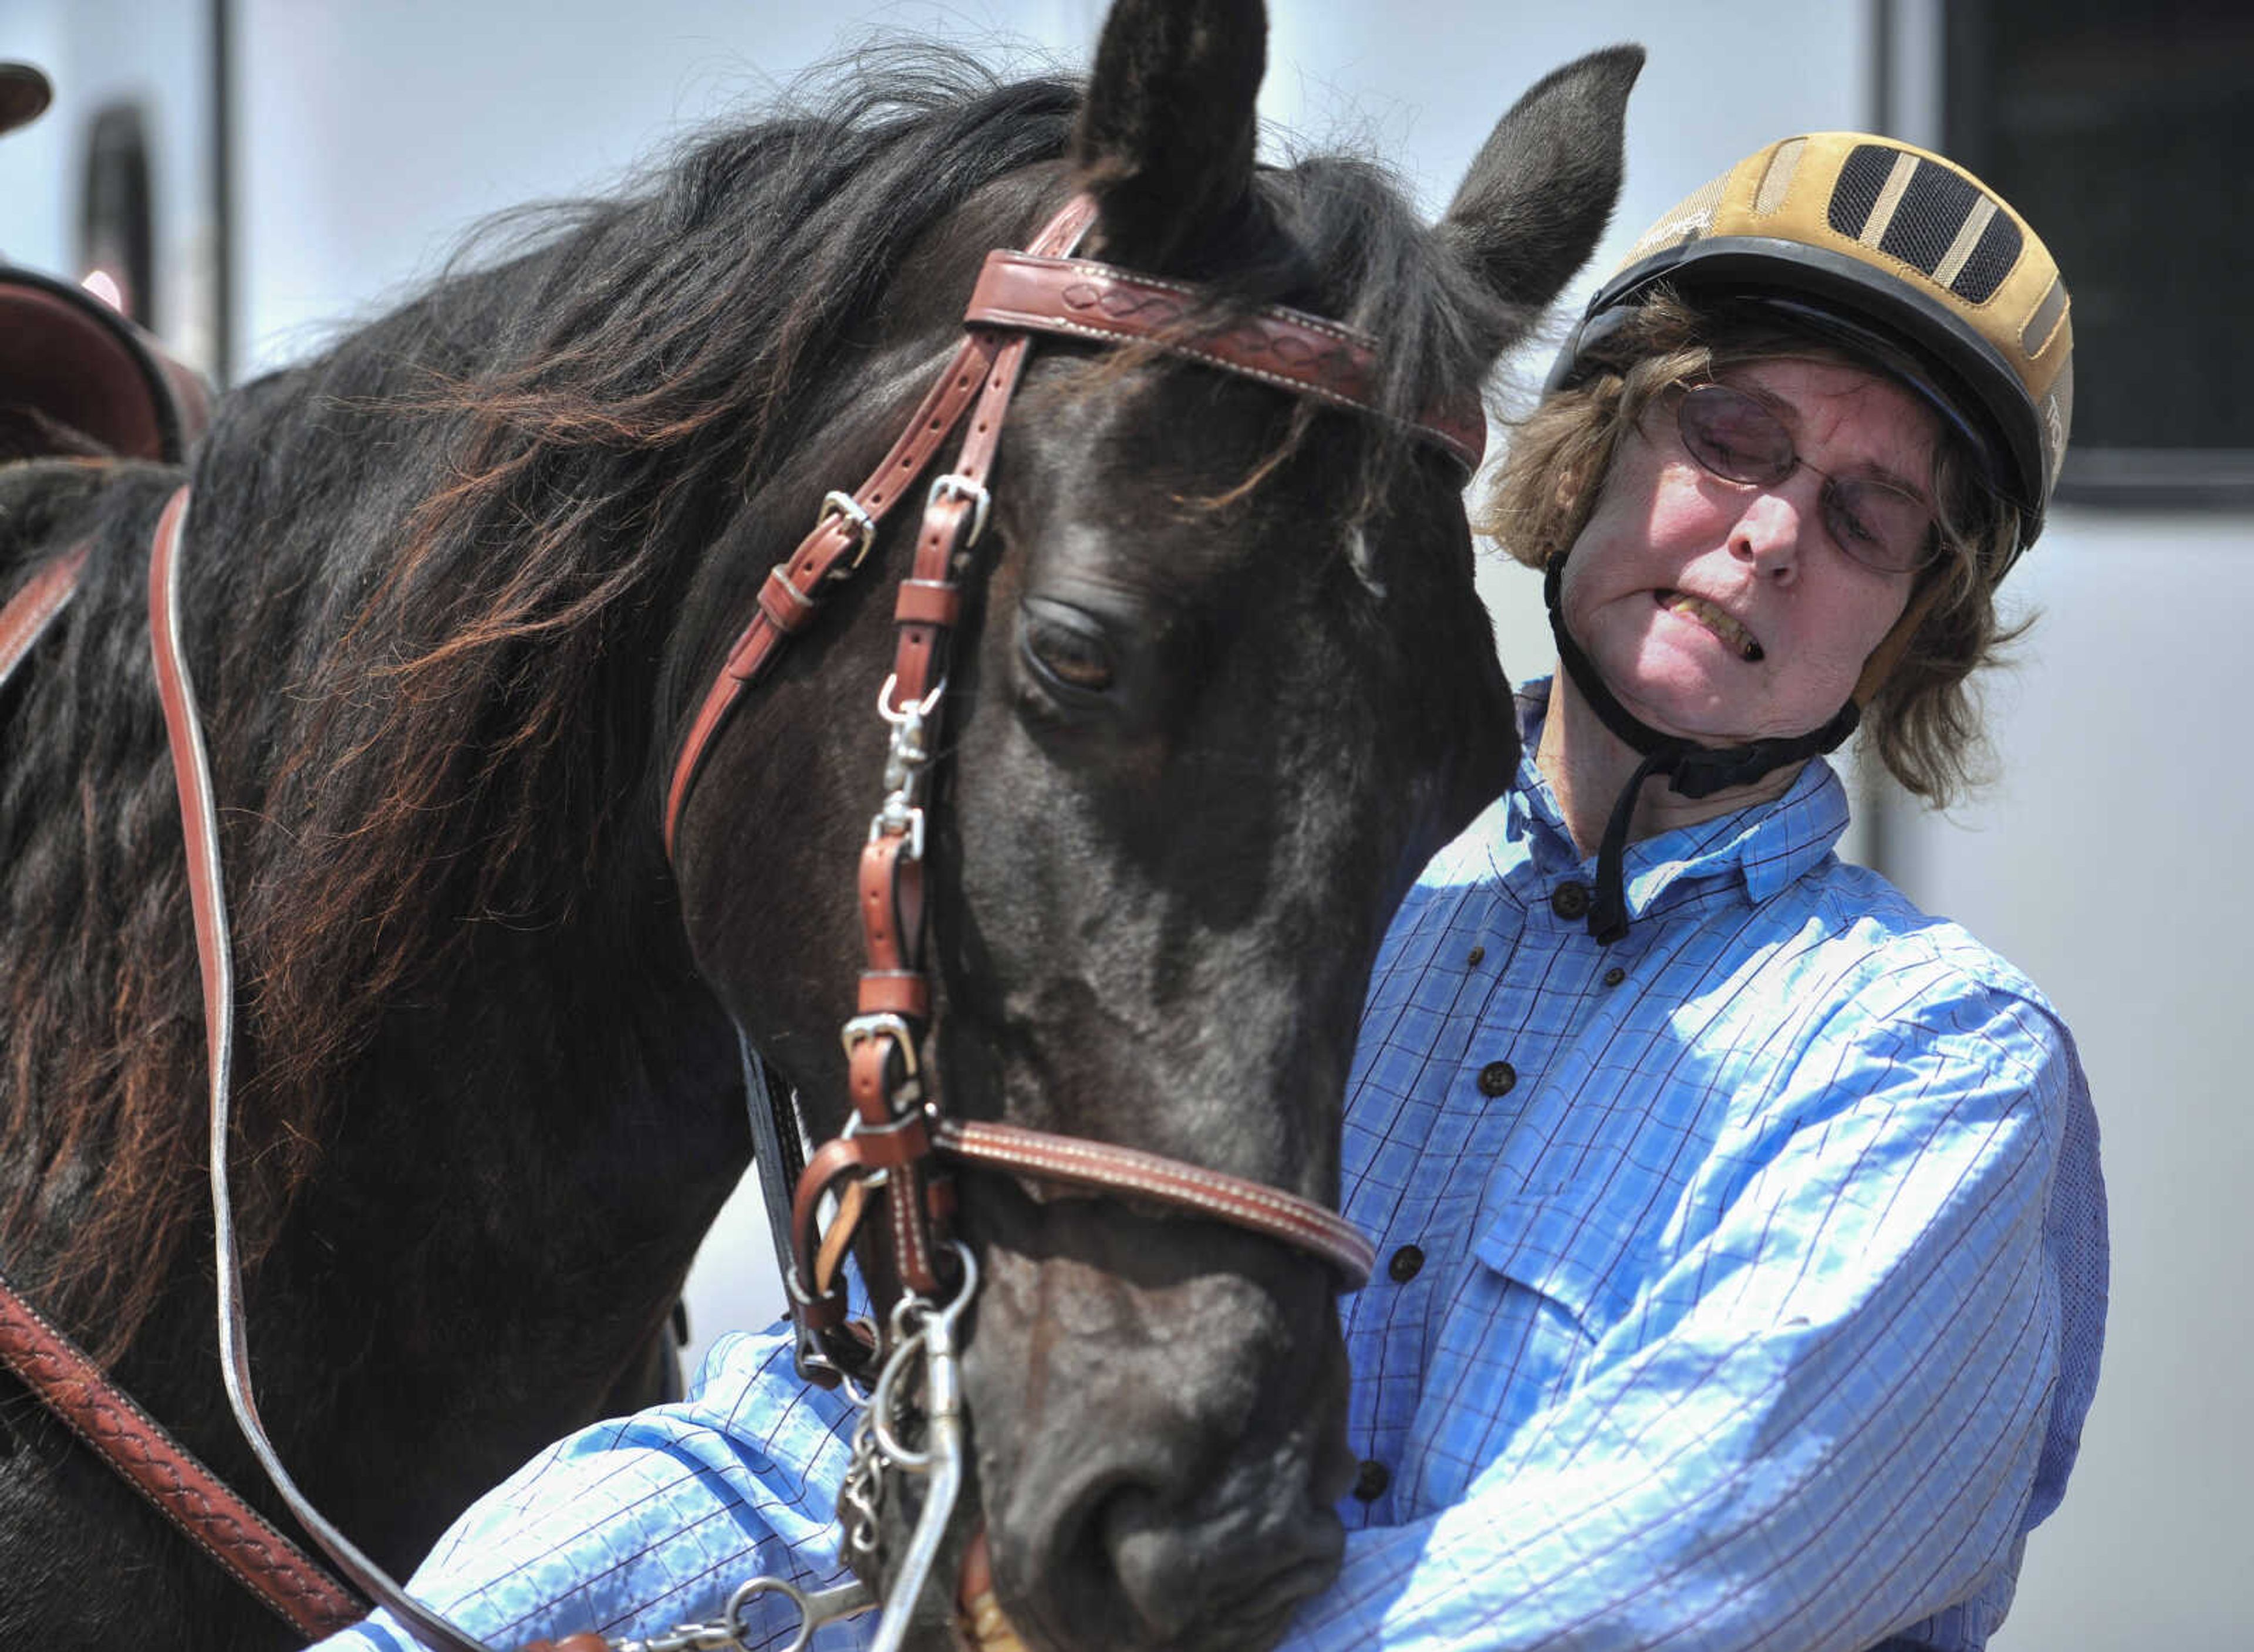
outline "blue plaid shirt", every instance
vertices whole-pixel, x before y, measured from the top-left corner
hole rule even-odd
[[[1819,760],[1779,800],[1638,843],[1628,855],[1630,934],[1600,948],[1580,916],[1592,878],[1530,757],[1508,798],[1429,868],[1385,940],[1368,1003],[1345,1124],[1343,1207],[1389,1261],[1343,1311],[1353,1369],[1349,1436],[1363,1460],[1341,1577],[1297,1618],[1291,1649],[1978,1648],[2008,1607],[2025,1536],[2062,1496],[2095,1382],[2106,1293],[2106,1238],[2094,1116],[2070,1036],[2034,988],[1992,953],[1831,852],[1847,817],[1842,786]],[[762,1570],[835,1581],[831,1507],[845,1466],[845,1408],[792,1377],[787,1340],[774,1332],[722,1343],[689,1402],[584,1431],[549,1451],[466,1515],[416,1577],[413,1589],[498,1646],[582,1628],[643,1635],[716,1611],[734,1583]],[[410,1644],[381,1615],[328,1647],[403,1648]],[[858,1645],[867,1620],[825,1631],[816,1646]],[[1522,702],[1533,750],[1546,689]]]

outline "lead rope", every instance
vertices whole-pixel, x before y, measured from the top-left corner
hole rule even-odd
[[[290,1511],[346,1578],[395,1615],[433,1652],[490,1652],[488,1648],[414,1600],[323,1517],[297,1486],[270,1441],[259,1414],[253,1390],[230,1181],[233,983],[214,790],[192,687],[182,648],[178,570],[190,491],[183,486],[169,500],[159,521],[150,565],[151,640],[186,839],[191,902],[202,974],[210,1096],[209,1168],[214,1213],[220,1350],[228,1397],[245,1439]]]

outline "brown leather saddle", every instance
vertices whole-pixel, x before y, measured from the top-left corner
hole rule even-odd
[[[209,395],[200,375],[170,356],[152,336],[77,285],[0,262],[0,460],[59,455],[141,458],[178,463],[209,422]],[[0,60],[0,134],[30,123],[48,108],[53,93],[47,77],[32,64]]]
[[[76,285],[21,268],[0,264],[0,461],[55,455],[128,458],[179,463],[209,422],[209,394],[200,374],[170,356],[151,335]]]

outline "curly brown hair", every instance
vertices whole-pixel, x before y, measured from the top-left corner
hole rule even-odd
[[[1870,363],[1834,344],[1747,313],[1702,312],[1662,286],[1654,290],[1583,358],[1595,365],[1571,386],[1551,393],[1519,424],[1475,525],[1516,560],[1537,570],[1574,544],[1602,493],[1587,480],[1607,478],[1620,439],[1660,398],[1733,365],[1782,358],[1828,360],[1868,371]],[[1864,703],[1861,727],[1869,748],[1906,789],[1940,808],[1988,777],[1992,764],[1970,677],[2025,631],[2027,620],[2006,626],[1998,616],[1988,568],[2006,565],[2020,530],[2019,514],[1984,486],[1977,461],[1960,437],[1943,426],[1932,484],[1946,553],[1921,574],[1909,607],[1924,611],[1900,657]]]

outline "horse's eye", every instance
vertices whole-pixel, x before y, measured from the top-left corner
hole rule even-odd
[[[1037,671],[1054,687],[1069,694],[1089,696],[1109,693],[1116,679],[1116,667],[1111,645],[1100,625],[1089,615],[1052,601],[1031,598],[1023,606],[1020,631],[1020,649]]]

